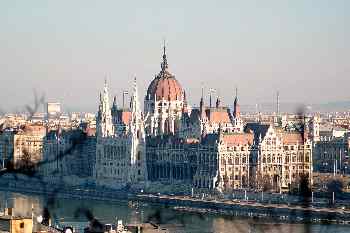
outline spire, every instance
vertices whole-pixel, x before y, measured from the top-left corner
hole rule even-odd
[[[223,127],[221,121],[219,124],[218,135],[219,143],[222,141],[223,137]]]
[[[219,108],[221,105],[220,92],[220,90],[218,90],[217,94],[216,107],[217,108]]]
[[[236,90],[234,104],[234,110],[233,114],[235,118],[240,118],[240,107],[238,103],[238,90],[236,86]]]
[[[219,108],[221,103],[220,96],[217,96],[216,104],[216,108]]]
[[[216,92],[216,90],[212,88],[209,88],[209,106],[211,109],[212,105],[212,94]]]
[[[236,86],[235,91],[235,103],[239,102],[238,101],[238,89]]]
[[[201,112],[204,106],[204,97],[203,99],[204,92],[204,88],[202,84],[202,86],[201,90],[202,88],[201,93],[200,106],[201,110]]]
[[[107,79],[105,76],[104,83],[104,95],[106,95],[107,94],[108,96],[108,90]]]
[[[136,98],[137,96],[137,80],[135,75],[134,79],[133,88],[133,94]]]
[[[202,82],[201,93],[201,99],[203,99],[204,95],[204,87]]]
[[[134,114],[140,114],[138,113],[139,109],[138,94],[137,88],[137,84],[136,77],[134,77],[133,90],[133,91],[130,104],[131,110],[133,113]]]
[[[114,96],[113,101],[113,106],[111,106],[115,109],[117,109],[117,98],[118,97]]]
[[[200,115],[201,119],[204,119],[205,117],[205,113],[204,98],[203,99],[204,92],[204,88],[202,84],[202,95],[200,101]]]
[[[168,67],[168,65],[166,55],[166,50],[165,39],[163,42],[163,60],[161,64],[161,69],[163,73]]]

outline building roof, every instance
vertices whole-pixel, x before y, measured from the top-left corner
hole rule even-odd
[[[287,145],[302,144],[303,144],[303,138],[301,133],[297,132],[283,132],[282,134],[282,138],[283,144]]]
[[[231,123],[231,118],[229,109],[225,107],[220,107],[218,108],[208,108],[205,110],[208,120],[213,123]]]
[[[181,86],[179,82],[177,81],[173,75],[171,75],[167,70],[163,72],[162,72],[155,77],[155,78],[150,84],[147,91],[147,97],[152,99],[156,96],[157,101],[158,100],[162,100],[163,98],[166,100],[171,101],[178,100],[182,100],[183,91]]]
[[[254,134],[252,133],[235,133],[231,134],[223,134],[222,139],[225,144],[227,144],[227,146],[233,146],[248,145],[252,145],[254,140]]]

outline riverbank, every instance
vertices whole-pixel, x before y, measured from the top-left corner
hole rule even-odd
[[[121,190],[116,190],[102,189],[97,187],[93,188],[76,187],[68,186],[28,182],[28,180],[17,180],[0,178],[0,190],[30,194],[43,195],[49,198],[86,199],[116,202],[124,202],[133,201],[169,207],[178,211],[182,211],[191,212],[199,214],[218,214],[230,216],[239,216],[248,217],[254,219],[266,218],[275,219],[279,221],[294,222],[321,223],[350,224],[350,211],[339,208],[323,208],[315,207],[310,204],[306,206],[296,205],[277,204],[261,203],[249,201],[227,200],[208,200],[183,196],[162,195],[142,194],[131,193]]]
[[[143,194],[144,195],[137,195],[137,199],[142,202],[159,204],[167,206],[171,206],[180,211],[186,211],[195,212],[200,214],[211,213],[215,213],[233,216],[243,216],[251,218],[269,218],[281,221],[293,222],[320,223],[328,223],[345,224],[350,225],[350,211],[341,209],[325,208],[316,208],[312,206],[294,206],[282,204],[263,204],[254,202],[244,201],[218,200],[204,200],[188,197],[171,196],[163,195],[156,196]]]
[[[1,177],[0,180],[0,190],[4,191],[19,192],[19,193],[32,194],[44,195],[51,199],[55,198],[82,199],[88,199],[106,201],[117,201],[128,200],[133,194],[122,191],[124,190],[103,189],[100,187],[94,187],[72,186],[61,184],[50,184],[31,179],[9,179]]]

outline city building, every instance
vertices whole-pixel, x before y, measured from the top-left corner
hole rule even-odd
[[[32,233],[33,231],[33,221],[32,217],[22,217],[12,216],[11,212],[12,210],[11,209],[7,209],[7,215],[1,216],[0,217],[0,232],[9,233]]]
[[[96,138],[93,129],[75,129],[65,130],[60,128],[56,130],[50,130],[47,134],[44,140],[43,154],[43,158],[40,164],[39,171],[48,182],[53,182],[57,183],[57,180],[61,180],[66,177],[70,184],[79,183],[81,184],[79,179],[84,179],[93,177],[94,165],[95,165],[96,143]],[[88,183],[90,181],[84,180]]]
[[[38,162],[42,160],[42,156],[43,140],[45,136],[45,127],[41,125],[31,124],[27,124],[19,128],[14,128],[8,129],[0,133],[0,150],[1,166],[2,168],[7,167],[11,164],[15,168],[20,168],[24,166],[35,166]]]
[[[324,173],[345,174],[350,174],[350,166],[349,168],[350,162],[349,158],[350,148],[350,141],[349,132],[339,137],[331,136],[326,136],[320,137],[319,141],[315,142],[314,147],[313,159],[314,161],[314,167],[315,171]]]
[[[53,119],[59,119],[61,115],[61,104],[57,102],[47,102],[46,105],[46,117],[48,120]]]

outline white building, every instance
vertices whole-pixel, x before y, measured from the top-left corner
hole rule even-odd
[[[103,95],[100,95],[100,99],[99,110],[97,116],[97,129],[96,160],[94,174],[97,184],[112,187],[121,188],[129,185],[140,184],[146,182],[147,174],[145,156],[145,142],[144,121],[140,107],[135,79],[134,84],[134,88],[129,110],[122,109],[118,109],[115,100],[112,108],[110,108],[107,83],[105,83]]]

